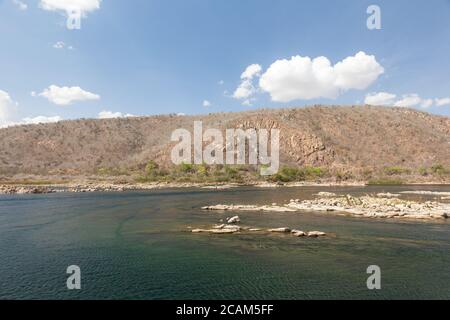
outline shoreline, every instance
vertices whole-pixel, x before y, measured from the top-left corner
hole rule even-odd
[[[90,182],[53,184],[44,184],[36,183],[32,184],[10,183],[0,183],[0,195],[25,194],[73,193],[106,192],[115,192],[138,191],[154,190],[188,188],[194,188],[219,191],[237,188],[249,187],[273,189],[303,187],[355,187],[384,186],[388,187],[397,186],[399,187],[404,186],[450,186],[450,183],[434,182],[429,182],[425,183],[421,182],[396,185],[374,185],[364,181],[352,181],[350,182],[300,182],[278,183],[259,182],[237,183],[217,183],[169,182],[131,183]]]

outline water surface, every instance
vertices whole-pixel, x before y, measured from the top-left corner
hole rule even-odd
[[[28,195],[0,196],[0,299],[337,299],[450,299],[450,222],[420,222],[365,219],[316,213],[277,213],[239,212],[243,225],[264,228],[287,227],[308,231],[315,230],[327,232],[331,237],[317,239],[297,238],[287,235],[210,235],[189,233],[187,228],[211,226],[232,213],[200,211],[201,206],[219,204],[259,204],[284,203],[292,199],[310,199],[318,191],[359,194],[416,190],[450,191],[448,187],[415,186],[390,187],[340,188],[306,187],[273,189],[243,188],[221,191],[193,189],[114,193]],[[69,291],[66,287],[66,268],[70,265],[79,265],[82,273],[82,291]],[[368,265],[379,265],[382,270],[382,291],[369,291],[366,286]],[[424,201],[434,199],[429,196],[406,195],[401,198]]]

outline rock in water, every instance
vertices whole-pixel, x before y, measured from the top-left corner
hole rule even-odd
[[[274,229],[270,229],[267,231],[271,232],[282,233],[287,233],[291,232],[291,229],[289,228],[275,228]]]
[[[318,231],[310,231],[312,232],[308,232],[307,236],[309,237],[313,237],[315,238],[323,236],[326,236],[326,233]]]
[[[303,237],[307,235],[305,232],[298,230],[293,230],[291,231],[292,235],[293,235],[297,237]]]
[[[240,220],[239,216],[235,216],[231,218],[227,221],[229,224],[239,223],[240,221]]]

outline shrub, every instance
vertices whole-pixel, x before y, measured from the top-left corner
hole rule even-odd
[[[145,167],[145,171],[147,175],[151,175],[155,170],[159,168],[159,166],[152,160],[148,161],[148,162]]]
[[[179,171],[183,173],[193,173],[193,166],[192,164],[184,163],[185,162],[181,163],[178,167]]]
[[[426,176],[430,173],[428,173],[428,169],[424,167],[420,167],[418,170],[419,174],[423,176]]]
[[[408,169],[396,166],[391,166],[393,167],[385,167],[384,170],[385,174],[389,176],[397,175],[408,174],[412,172]]]
[[[431,167],[431,169],[432,173],[435,174],[439,175],[450,174],[450,168],[446,168],[442,165],[440,164],[438,164]]]

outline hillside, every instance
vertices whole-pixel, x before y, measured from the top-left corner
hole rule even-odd
[[[170,152],[173,145],[170,141],[172,131],[179,128],[193,130],[193,121],[202,119],[204,128],[280,128],[281,160],[283,164],[298,167],[322,167],[334,172],[343,172],[356,177],[373,172],[383,175],[383,171],[388,167],[409,169],[413,172],[438,165],[450,168],[450,119],[409,109],[365,106],[343,107],[338,106],[330,107],[317,106],[305,108],[268,110],[264,109],[238,113],[222,113],[199,116],[180,116],[170,115],[120,119],[63,121],[58,123],[10,127],[0,130],[0,175],[4,178],[20,175],[55,176],[59,175],[80,176],[96,174],[102,168],[120,168],[123,172],[143,169],[149,160],[153,160],[162,167],[171,167]]]

